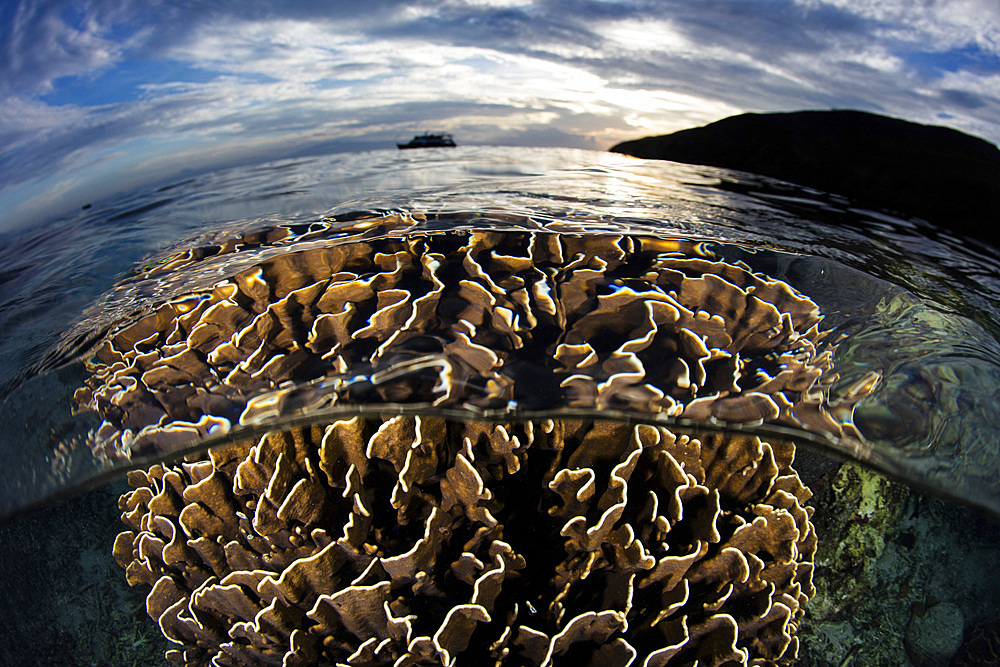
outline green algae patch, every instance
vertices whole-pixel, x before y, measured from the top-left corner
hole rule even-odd
[[[839,534],[825,536],[828,544],[833,546],[832,565],[838,570],[856,571],[866,583],[871,580],[864,571],[882,555],[887,539],[891,539],[901,514],[905,500],[910,494],[909,489],[855,463],[846,463],[839,470],[831,486],[831,490],[840,508],[841,523]]]

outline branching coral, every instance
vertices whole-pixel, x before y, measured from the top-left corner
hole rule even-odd
[[[94,375],[76,399],[103,418],[95,448],[112,461],[168,453],[202,438],[292,414],[317,419],[327,407],[347,410],[336,421],[277,432],[211,450],[209,459],[130,473],[133,491],[120,502],[127,527],[113,549],[131,584],[149,584],[148,612],[180,647],[169,657],[185,664],[510,665],[662,665],[785,664],[797,654],[794,633],[810,595],[814,539],[807,490],[792,469],[793,445],[741,435],[703,435],[606,419],[610,412],[742,425],[779,424],[840,436],[853,433],[851,410],[878,378],[867,378],[832,403],[833,361],[817,305],[785,283],[755,273],[745,264],[714,259],[692,242],[622,235],[465,231],[376,237],[275,255],[206,289],[175,298],[112,333],[90,366]],[[361,417],[351,409],[407,405],[409,416]],[[593,419],[556,418],[556,407],[589,411]],[[471,420],[443,419],[446,407]]]
[[[203,290],[173,299],[111,335],[91,364],[93,376],[76,400],[104,420],[94,445],[99,455],[114,461],[172,451],[207,435],[224,433],[240,425],[264,423],[287,408],[307,412],[333,405],[425,402],[435,406],[518,411],[553,407],[615,409],[729,423],[775,423],[838,435],[851,432],[850,406],[872,387],[859,387],[846,402],[830,404],[827,396],[832,374],[832,347],[825,344],[817,305],[785,283],[753,273],[747,265],[713,260],[692,251],[694,244],[646,237],[536,233],[469,232],[376,239],[281,254]]]
[[[747,437],[678,435],[664,428],[608,421],[450,422],[431,417],[396,417],[381,421],[356,418],[268,435],[256,443],[239,443],[212,451],[210,460],[130,473],[134,490],[120,501],[129,530],[118,537],[114,551],[131,584],[152,585],[146,608],[167,637],[184,645],[169,657],[184,664],[262,665],[275,664],[421,665],[552,665],[576,660],[595,665],[659,665],[784,664],[796,655],[795,629],[811,594],[812,559],[816,542],[805,503],[809,495],[790,466],[795,447]]]

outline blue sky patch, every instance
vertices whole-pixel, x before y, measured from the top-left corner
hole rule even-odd
[[[994,72],[1000,69],[1000,56],[986,52],[975,45],[968,45],[963,47],[941,52],[904,52],[899,54],[907,64],[915,68],[923,75],[936,77],[940,76],[945,72],[955,72],[963,70],[969,70],[979,73],[990,71]]]
[[[55,81],[53,90],[40,98],[46,103],[56,105],[96,106],[134,101],[143,96],[143,85],[173,83],[206,83],[216,78],[219,73],[197,68],[172,60],[125,60],[120,64],[95,76],[72,76],[59,78]]]

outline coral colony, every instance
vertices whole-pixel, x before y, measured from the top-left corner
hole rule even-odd
[[[792,467],[796,447],[789,442],[609,419],[612,412],[739,424],[780,424],[841,435],[856,434],[850,420],[852,405],[873,387],[869,380],[832,405],[828,400],[835,346],[827,342],[817,305],[784,282],[754,273],[745,263],[721,261],[694,243],[628,235],[477,231],[375,235],[366,221],[364,237],[266,257],[229,278],[171,300],[110,336],[92,364],[93,377],[76,398],[104,420],[96,451],[111,460],[171,451],[175,443],[249,424],[292,404],[305,415],[333,407],[423,405],[422,412],[349,414],[215,447],[205,456],[129,473],[133,490],[119,501],[126,526],[113,548],[130,584],[151,586],[146,609],[177,647],[167,657],[178,664],[549,665],[578,660],[594,665],[785,664],[797,656],[796,629],[810,596],[816,538],[806,503],[811,495]]]

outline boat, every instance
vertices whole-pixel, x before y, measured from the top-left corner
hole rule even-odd
[[[417,135],[410,141],[406,143],[396,143],[399,149],[421,148],[434,147],[457,147],[450,133],[433,133],[427,132],[423,134]]]

